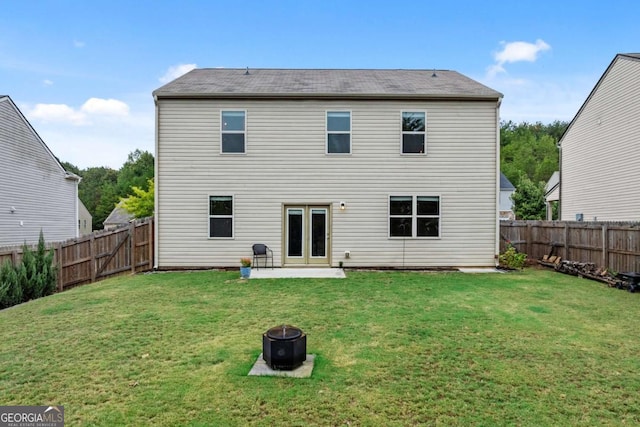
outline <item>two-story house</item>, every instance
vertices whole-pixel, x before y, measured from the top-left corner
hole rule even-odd
[[[240,256],[250,256],[252,243],[265,243],[273,250],[276,266],[341,266],[412,268],[471,266],[494,266],[498,250],[499,150],[499,110],[502,94],[451,70],[268,69],[196,69],[154,91],[156,110],[156,268],[238,267]]]
[[[79,236],[79,212],[78,185],[80,177],[65,170],[21,112],[9,96],[0,96],[0,246],[5,246],[37,243],[41,230],[47,242],[62,241]]]
[[[570,123],[559,142],[561,150],[559,188],[560,214],[562,220],[640,221],[640,199],[638,191],[640,184],[640,95],[640,53],[616,55]]]

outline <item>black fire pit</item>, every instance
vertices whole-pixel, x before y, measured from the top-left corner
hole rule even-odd
[[[263,358],[270,368],[276,370],[292,370],[302,365],[306,358],[306,334],[299,328],[289,325],[281,325],[270,329],[263,334]]]

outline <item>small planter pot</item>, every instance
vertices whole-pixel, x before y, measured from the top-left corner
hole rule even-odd
[[[240,267],[240,270],[241,278],[246,279],[247,279],[250,277],[251,271],[251,267]]]

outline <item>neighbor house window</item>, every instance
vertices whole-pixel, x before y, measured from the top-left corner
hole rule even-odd
[[[402,112],[402,154],[422,154],[426,153],[426,112]]]
[[[246,111],[221,111],[221,153],[245,153],[246,149]]]
[[[405,196],[390,196],[389,203],[389,237],[439,237],[440,205],[440,200],[439,196],[420,196],[409,195]]]
[[[214,238],[233,238],[233,196],[209,196],[209,237]]]
[[[331,112],[327,112],[326,126],[327,134],[327,153],[332,154],[349,154],[351,151],[350,141],[351,137],[351,112],[335,111]]]

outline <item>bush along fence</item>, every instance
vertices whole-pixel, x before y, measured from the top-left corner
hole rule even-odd
[[[509,244],[515,247],[519,252],[526,253],[530,260],[540,260],[546,256],[558,256],[565,260],[583,263],[591,263],[602,268],[615,272],[640,272],[640,222],[592,222],[538,221],[501,221],[500,226],[500,252],[504,252]]]
[[[109,231],[99,231],[87,236],[58,243],[48,244],[52,259],[52,263],[55,273],[54,290],[60,292],[72,287],[95,282],[116,275],[148,271],[153,269],[154,225],[153,217],[131,222],[129,226]],[[31,249],[25,246],[0,249],[0,265],[8,264],[15,268],[21,265]]]

